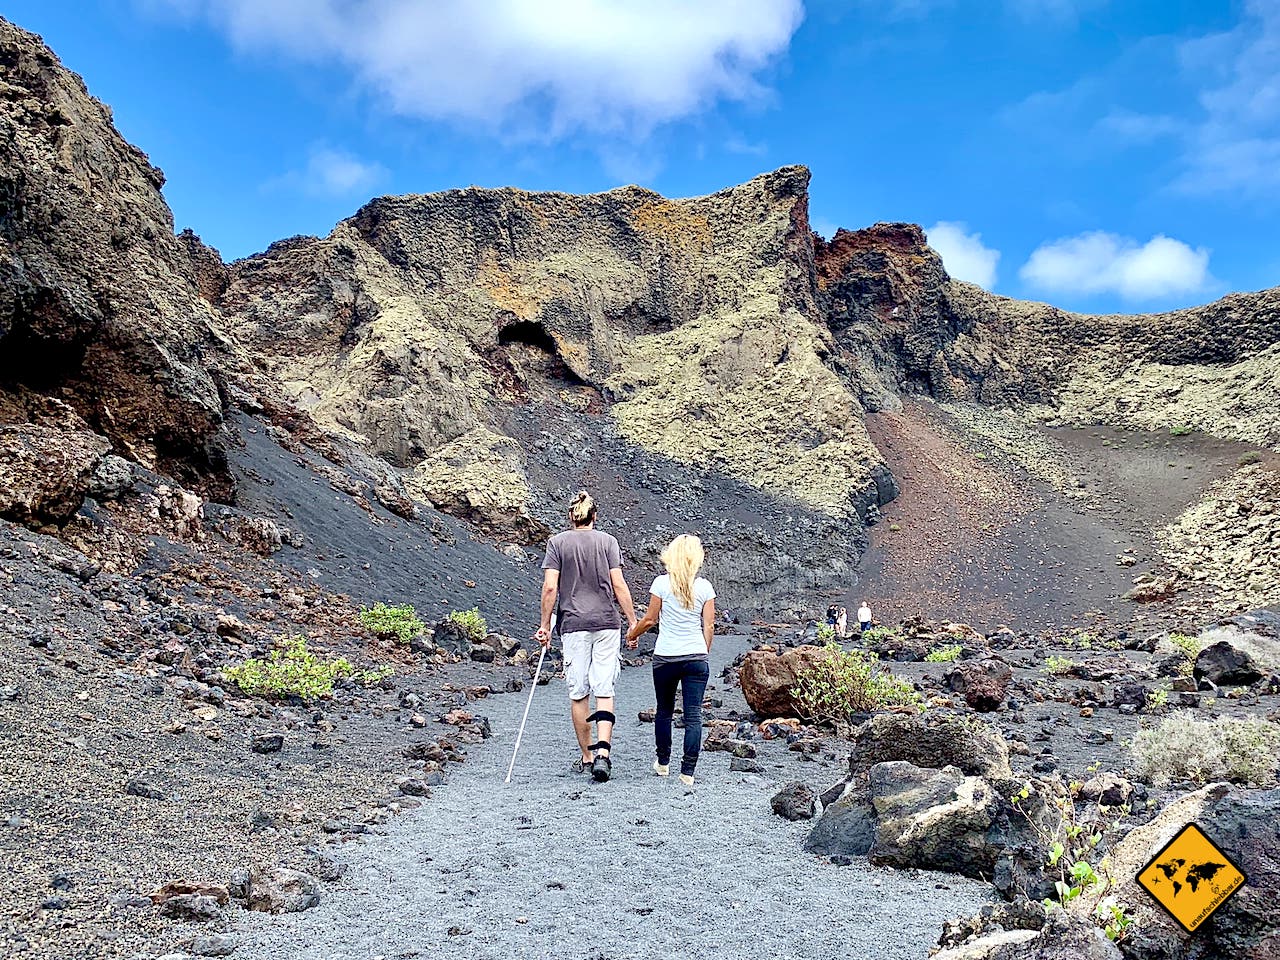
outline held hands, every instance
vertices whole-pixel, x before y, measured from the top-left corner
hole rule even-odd
[[[626,649],[633,650],[638,648],[638,642],[639,632],[637,628],[637,624],[634,620],[629,622],[629,627],[626,636]]]

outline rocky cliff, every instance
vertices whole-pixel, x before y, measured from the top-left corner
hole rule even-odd
[[[229,493],[224,459],[214,438],[224,413],[213,370],[220,356],[230,350],[214,310],[198,295],[188,255],[174,234],[172,216],[161,194],[163,174],[114,130],[109,109],[97,101],[37,38],[0,19],[0,283],[0,419],[29,424],[19,444],[36,459],[59,446],[59,431],[105,435],[118,452],[146,466],[160,468],[225,495]],[[2,444],[12,455],[20,440],[11,433]]]
[[[906,224],[878,224],[862,231],[839,231],[830,243],[815,239],[818,295],[838,341],[848,353],[874,368],[890,391],[924,393],[940,399],[1029,408],[1038,418],[1080,423],[1121,423],[1140,428],[1190,427],[1228,438],[1275,448],[1280,440],[1280,288],[1228,296],[1205,306],[1152,315],[1085,315],[991,294],[970,284],[951,280],[918,226]],[[863,379],[859,379],[867,403],[893,403],[893,399]]]
[[[478,189],[374,200],[326,238],[289,241],[230,267],[230,282],[220,304],[237,338],[249,346],[297,403],[412,474],[415,489],[438,504],[453,499],[439,459],[495,458],[511,478],[508,511],[525,495],[519,456],[499,440],[506,406],[551,403],[582,410],[607,409],[622,435],[637,446],[696,468],[723,473],[773,495],[839,516],[858,512],[876,497],[872,471],[881,463],[863,428],[861,406],[827,363],[833,344],[814,302],[807,210],[808,170],[792,166],[706,198],[672,201],[633,186],[590,197]]]

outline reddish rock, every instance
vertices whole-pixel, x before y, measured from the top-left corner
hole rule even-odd
[[[67,431],[52,426],[24,423],[0,427],[0,515],[37,528],[50,523],[63,524],[72,517],[82,504],[94,470],[111,446],[106,439],[88,431]]]
[[[967,706],[981,712],[989,712],[999,709],[1005,701],[1008,686],[1012,676],[1011,668],[1003,661],[995,658],[959,664],[947,673],[945,680],[950,691],[963,695]]]
[[[763,718],[798,716],[799,711],[792,692],[797,683],[799,674],[814,664],[825,655],[823,648],[812,646],[803,646],[780,653],[770,650],[754,650],[747,655],[740,669],[739,677],[744,696],[752,710]]]

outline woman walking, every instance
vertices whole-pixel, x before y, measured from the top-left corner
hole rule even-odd
[[[680,778],[685,785],[692,785],[702,742],[701,710],[709,675],[709,654],[714,636],[715,592],[710,582],[698,576],[705,554],[700,538],[692,535],[682,535],[675,538],[662,553],[661,560],[667,572],[655,579],[651,588],[649,604],[644,616],[627,634],[627,646],[635,649],[639,636],[656,625],[659,631],[653,659],[653,674],[657,705],[655,724],[656,756],[653,769],[658,776],[668,776],[672,744],[672,724],[677,688],[681,690],[683,703],[684,739]]]

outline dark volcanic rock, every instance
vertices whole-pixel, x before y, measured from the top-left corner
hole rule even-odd
[[[966,774],[1002,779],[1011,777],[1008,746],[1000,732],[988,723],[971,715],[949,714],[888,713],[874,716],[855,731],[853,750],[850,757],[850,773],[855,776],[882,762],[903,760],[924,768],[938,769],[954,765]]]
[[[791,821],[812,819],[817,813],[816,797],[812,789],[805,783],[797,781],[787,784],[771,798],[771,808],[775,814]]]
[[[230,350],[214,312],[197,292],[185,250],[174,235],[172,216],[161,194],[163,174],[115,131],[108,108],[90,96],[79,78],[65,69],[37,37],[0,19],[0,63],[7,91],[0,101],[0,169],[6,189],[0,192],[0,217],[6,240],[0,259],[0,402],[6,389],[21,397],[24,389],[54,395],[71,404],[95,432],[105,434],[119,450],[147,466],[163,466],[190,480],[206,479],[223,491],[230,489],[224,458],[212,443],[222,417],[222,403],[206,360]]]
[[[959,664],[947,673],[944,679],[949,689],[963,696],[967,705],[980,712],[990,712],[998,709],[1004,704],[1012,674],[1011,668],[1003,660],[986,659]]]
[[[962,775],[954,766],[938,770],[925,770],[902,760],[875,765],[870,771],[868,793],[877,817],[875,841],[869,852],[872,864],[942,870],[977,878],[989,878],[1003,847],[997,826],[1002,807],[994,787],[982,778]]]
[[[282,750],[284,742],[284,737],[280,734],[267,734],[254,736],[251,747],[253,753],[266,754],[278,752]]]
[[[1221,640],[1200,651],[1195,660],[1193,671],[1194,677],[1198,680],[1207,680],[1217,686],[1238,685],[1247,685],[1262,679],[1264,675],[1252,658],[1248,653],[1232,645],[1229,641]]]

